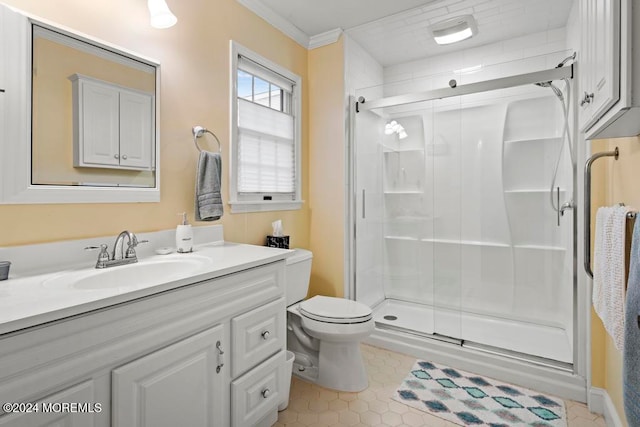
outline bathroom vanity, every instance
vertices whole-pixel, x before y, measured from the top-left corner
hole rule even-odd
[[[285,337],[284,260],[290,251],[255,246],[217,242],[199,246],[193,254],[141,257],[139,265],[105,268],[108,280],[102,280],[91,264],[84,268],[17,277],[0,284],[0,401],[26,404],[14,405],[15,413],[0,414],[0,426],[48,426],[52,425],[89,426],[236,426],[271,425],[276,422],[285,373]],[[198,262],[178,275],[167,274],[155,284],[144,281],[144,276],[164,262],[174,263],[191,258]],[[132,282],[122,281],[130,267],[134,278]],[[136,275],[144,286],[136,286]],[[143,235],[151,241],[153,236]]]

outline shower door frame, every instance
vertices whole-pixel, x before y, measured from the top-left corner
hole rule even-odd
[[[401,104],[407,104],[458,96],[562,79],[573,79],[574,65],[478,82],[417,93],[392,96],[374,100],[367,100],[362,97],[356,100],[354,96],[349,97],[348,124],[345,129],[345,137],[348,142],[346,156],[348,188],[345,237],[348,254],[345,270],[345,297],[355,300],[357,291],[356,262],[357,241],[356,166],[355,125],[357,112]],[[549,385],[558,386],[549,374],[570,375],[564,379],[570,383],[561,393],[567,397],[582,401],[587,401],[587,387],[590,387],[591,378],[590,335],[590,314],[586,300],[588,281],[578,276],[578,260],[580,235],[579,221],[585,220],[579,216],[579,209],[573,208],[573,259],[572,266],[573,304],[572,308],[573,346],[573,361],[571,371],[554,369],[552,365],[536,364],[531,360],[520,360],[514,358],[515,364],[512,370],[517,371],[517,365],[523,363],[525,367],[534,369],[531,374],[549,378]],[[583,146],[578,143],[575,108],[576,92],[574,89],[571,101],[570,127],[573,131],[574,149],[576,161],[573,167],[573,193],[575,202],[583,185],[577,173],[577,163],[585,157]],[[405,351],[418,350],[415,342],[406,346]],[[392,332],[385,332],[380,334],[395,342]],[[371,343],[380,344],[386,339],[375,338],[375,332]],[[446,347],[435,351],[446,351]],[[441,343],[436,346],[451,344]]]

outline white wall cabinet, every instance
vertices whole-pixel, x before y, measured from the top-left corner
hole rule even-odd
[[[590,127],[619,100],[620,76],[619,60],[620,54],[620,0],[584,0],[579,3],[580,8],[581,30],[580,80],[582,90],[579,95],[580,103],[580,123],[583,131]]]
[[[581,0],[579,4],[580,10],[581,42],[579,60],[579,83],[578,106],[580,130],[584,132],[587,139],[633,136],[640,134],[640,79],[637,74],[640,70],[640,29],[637,28],[640,23],[640,5],[634,5],[632,0]]]
[[[187,426],[192,427],[269,426],[276,422],[286,362],[285,350],[286,304],[284,296],[284,260],[197,283],[122,304],[0,337],[0,402],[61,401],[99,403],[102,410],[90,413],[42,414],[4,414],[0,409],[0,426],[19,426],[164,427]]]
[[[153,169],[154,129],[154,114],[153,95],[137,91],[77,74],[71,77],[73,85],[74,137],[74,167],[90,167],[149,170]]]

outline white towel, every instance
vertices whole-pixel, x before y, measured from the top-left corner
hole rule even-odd
[[[596,312],[602,320],[605,328],[612,338],[617,349],[622,351],[624,344],[624,317],[625,295],[625,241],[626,215],[630,208],[625,206],[601,207],[597,210],[594,252],[593,304]]]

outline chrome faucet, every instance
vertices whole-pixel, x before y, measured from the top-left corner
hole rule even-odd
[[[127,230],[120,233],[117,237],[112,251],[111,260],[117,260],[117,249],[120,245],[120,259],[134,259],[130,262],[137,262],[137,257],[135,252],[135,248],[139,242],[135,234]],[[128,239],[128,248],[125,254],[124,247],[124,240],[126,236]]]
[[[139,244],[149,242],[146,240],[138,240],[134,233],[127,230],[120,233],[117,237],[111,255],[108,252],[108,247],[105,243],[98,246],[90,246],[85,248],[85,250],[89,250],[100,249],[95,268],[104,268],[134,263],[138,262],[135,247]],[[125,253],[124,246],[125,237],[128,239],[126,252]],[[118,259],[118,246],[120,246],[119,257]]]

